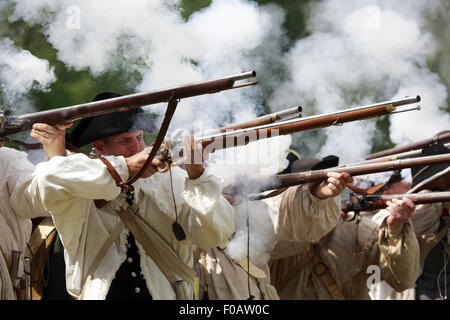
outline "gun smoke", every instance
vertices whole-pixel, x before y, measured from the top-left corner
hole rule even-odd
[[[7,0],[15,7],[9,21],[25,20],[29,25],[40,25],[47,40],[56,50],[58,59],[74,70],[89,70],[94,77],[116,68],[138,73],[143,77],[135,92],[149,91],[201,80],[207,80],[255,69],[261,85],[181,100],[169,129],[202,127],[204,131],[237,122],[251,120],[263,112],[263,93],[270,112],[301,104],[306,116],[409,96],[422,96],[422,111],[390,116],[390,139],[396,144],[404,144],[429,137],[449,127],[450,117],[439,108],[447,108],[447,90],[437,75],[429,70],[427,60],[441,46],[426,27],[424,19],[438,13],[443,1],[395,1],[379,0],[347,1],[327,0],[312,4],[308,24],[309,36],[295,41],[287,52],[281,52],[287,38],[282,27],[286,13],[276,5],[260,6],[253,1],[239,0],[213,0],[211,5],[193,14],[186,20],[181,17],[179,0],[126,1],[112,0],[83,1],[65,0]],[[337,127],[293,134],[293,147],[304,157],[312,156],[318,158],[331,154],[339,155],[342,163],[362,160],[371,151],[373,139],[379,139],[375,120],[366,120]],[[213,153],[207,166],[229,184],[239,174],[274,174],[286,166],[285,151],[291,144],[291,137],[285,136],[250,143],[246,146]],[[35,58],[36,68],[29,64],[19,64],[11,69],[32,68],[31,78],[3,75],[3,57],[0,53],[0,72],[2,87],[10,98],[31,89],[44,90],[54,80],[53,69],[43,60]],[[236,211],[236,240],[232,246],[235,258],[246,253],[246,209]],[[267,216],[251,218],[250,226],[252,242],[266,245],[271,233]],[[163,115],[166,104],[150,106],[151,111]],[[262,248],[252,247],[258,257],[266,257]],[[0,42],[0,47],[11,47],[10,43]],[[22,79],[20,85],[12,79]]]
[[[291,71],[291,77],[277,89],[272,98],[272,106],[284,101],[288,104],[301,97],[304,109],[314,114],[328,112],[332,110],[418,95],[422,97],[422,111],[390,116],[390,139],[397,144],[405,144],[431,136],[449,127],[450,119],[449,114],[439,109],[448,107],[446,87],[441,83],[439,77],[427,68],[427,58],[433,55],[436,49],[436,41],[430,32],[426,30],[424,17],[426,13],[430,14],[442,4],[438,1],[344,1],[328,0],[321,2],[312,8],[309,27],[310,35],[296,42],[286,55],[286,69]],[[346,124],[341,127],[328,129],[317,133],[299,134],[294,137],[294,144],[301,153],[303,149],[310,150],[319,157],[329,154],[339,154],[342,163],[361,160],[369,153],[372,146],[372,139],[378,134],[374,119],[361,122]]]
[[[15,107],[10,110],[17,112],[17,109],[24,113],[33,111],[29,103],[26,99],[26,94],[32,90],[41,91],[45,91],[49,90],[49,85],[56,80],[53,68],[49,64],[47,60],[37,58],[28,51],[17,48],[9,38],[0,39],[0,72],[1,102],[7,107]]]

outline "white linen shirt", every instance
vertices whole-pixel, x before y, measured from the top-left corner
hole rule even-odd
[[[118,238],[109,249],[86,286],[84,295],[79,297],[89,269],[99,249],[119,222],[119,217],[114,211],[125,203],[125,197],[102,162],[97,159],[92,159],[82,154],[75,154],[65,157],[55,157],[47,162],[38,164],[34,174],[21,189],[15,191],[12,197],[19,201],[24,196],[31,204],[44,206],[51,214],[65,249],[66,275],[66,284],[68,292],[74,297],[84,299],[105,299],[116,272],[125,260],[128,229],[123,229]],[[178,220],[186,232],[187,240],[177,241],[172,231],[172,224],[175,220],[174,206],[170,186],[169,173],[157,173],[147,179],[140,179],[134,183],[135,191],[135,201],[138,205],[140,215],[175,251],[183,262],[193,267],[193,251],[198,247],[206,249],[224,244],[234,231],[234,212],[232,207],[221,195],[223,184],[221,179],[208,174],[207,169],[198,179],[190,180],[184,170],[174,167],[172,171],[174,192],[178,214]],[[146,255],[141,245],[136,241],[141,259],[141,268],[149,291],[154,300],[165,299],[177,299],[172,286],[150,257]],[[123,157],[107,157],[125,182],[129,177],[128,168]],[[99,209],[94,204],[94,199],[104,199],[110,201],[107,205]]]
[[[6,147],[0,148],[0,246],[8,261],[0,264],[0,299],[14,299],[12,293],[11,280],[6,268],[11,262],[11,256],[12,250],[22,251],[22,258],[26,248],[26,244],[31,234],[32,224],[30,218],[46,215],[45,212],[36,210],[26,202],[21,205],[20,208],[15,208],[10,198],[13,191],[26,179],[30,177],[35,168],[33,164],[27,160],[27,153]],[[23,267],[21,262],[18,269],[20,274]],[[22,201],[22,197],[19,196],[17,200]]]

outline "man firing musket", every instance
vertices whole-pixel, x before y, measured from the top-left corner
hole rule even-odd
[[[51,161],[55,156],[66,155],[64,140],[64,130],[70,122],[80,119],[82,124],[78,130],[79,134],[77,141],[84,141],[93,137],[92,132],[96,134],[99,139],[115,135],[127,136],[128,148],[121,148],[124,144],[113,143],[112,151],[103,150],[103,154],[114,155],[123,155],[129,158],[139,153],[140,154],[127,162],[131,169],[126,171],[126,176],[119,169],[120,177],[126,179],[130,174],[137,173],[129,177],[136,180],[143,176],[151,175],[153,166],[140,175],[138,170],[132,171],[137,168],[142,168],[144,163],[151,162],[148,152],[139,152],[143,145],[142,135],[130,133],[130,131],[143,129],[142,121],[137,127],[133,127],[133,122],[142,115],[141,106],[162,102],[169,102],[168,110],[163,124],[165,126],[158,136],[161,142],[179,100],[184,98],[227,90],[254,84],[256,82],[250,82],[236,86],[237,81],[255,76],[255,72],[248,72],[229,77],[172,88],[153,92],[123,96],[112,93],[99,94],[92,102],[75,106],[46,111],[15,117],[1,117],[0,128],[0,140],[11,141],[8,136],[15,133],[30,129],[33,125],[32,136],[42,143],[50,161],[43,163],[35,172],[45,174],[45,169],[40,168],[48,164],[52,165],[55,160]],[[170,273],[160,277],[164,287],[164,277],[168,276],[168,286],[154,293],[152,288],[148,288],[144,280],[140,278],[139,289],[143,293],[135,292],[136,298],[147,297],[152,293],[156,297],[172,298],[179,294],[184,296],[191,295],[195,290],[194,277],[187,267],[180,261],[181,270],[176,268],[175,272],[182,277],[186,276],[189,285],[182,284],[178,287]],[[106,291],[89,288],[79,288],[92,277],[91,270],[82,269],[88,279],[84,279],[74,287],[69,286],[69,292],[73,295],[100,295],[99,298],[106,298]],[[92,180],[93,176],[87,171],[82,169],[79,177],[84,176],[81,180],[92,182],[92,187],[78,186],[90,194],[88,198],[95,197],[96,190],[101,189],[108,193],[107,189],[102,189],[101,185]],[[221,229],[225,235],[228,231],[228,219],[229,210],[224,199],[225,207],[220,204],[211,210],[225,218]],[[67,223],[63,223],[64,227],[58,231],[63,230],[61,238],[65,246],[71,242],[65,238],[77,233],[73,228],[69,235],[64,232]],[[134,262],[133,267],[140,269],[138,256],[135,244],[132,249]],[[76,163],[81,164],[86,162],[91,163],[90,158],[78,153],[81,158]],[[179,208],[181,217],[190,210],[184,206]],[[197,241],[202,242],[201,233],[209,232],[207,228],[201,232],[197,232],[198,237]],[[215,231],[213,226],[208,241],[215,241],[213,235]],[[24,209],[24,203],[20,199],[16,203],[20,209]],[[80,206],[71,206],[66,215]],[[114,286],[119,286],[128,280],[121,277],[121,282]],[[154,258],[159,266],[164,263],[158,258]],[[94,160],[92,165],[105,165]],[[103,125],[99,125],[94,119],[100,119]],[[111,290],[120,294],[121,288]],[[154,212],[162,212],[166,209],[155,209]],[[203,173],[196,171],[196,179]],[[121,154],[125,149],[129,149],[127,154]],[[53,205],[52,213],[58,212]],[[117,229],[115,233],[118,237],[118,232],[123,230]],[[97,198],[109,199],[109,196]],[[46,127],[47,131],[38,130]],[[188,172],[193,173],[188,165]],[[67,156],[68,161],[74,158]],[[220,235],[216,238],[220,243]],[[124,228],[122,223],[117,226]],[[96,172],[96,174],[101,173],[101,169]],[[205,220],[204,228],[208,224]],[[95,241],[94,246],[100,244]],[[74,181],[69,178],[70,184]],[[133,294],[127,291],[126,295]],[[134,239],[129,242],[134,244]],[[96,212],[92,207],[88,212],[92,210]],[[68,253],[72,253],[69,247]],[[115,293],[109,293],[114,297]],[[139,165],[134,166],[131,162]],[[91,255],[96,253],[90,251]],[[47,206],[47,203],[40,206]],[[219,204],[222,199],[218,199]],[[77,218],[81,218],[78,214]]]
[[[258,82],[249,82],[241,84],[236,84],[236,82],[256,76],[256,72],[253,71],[207,81],[193,83],[161,90],[143,93],[139,93],[123,96],[66,107],[60,108],[28,114],[15,117],[7,117],[5,113],[0,111],[0,140],[9,141],[31,148],[36,146],[30,146],[20,141],[9,138],[7,137],[13,134],[31,129],[34,123],[44,123],[52,126],[69,123],[81,119],[121,111],[131,110],[145,106],[163,102],[178,101],[185,98],[239,88],[255,84]]]
[[[416,159],[410,159],[391,161],[361,165],[347,166],[343,166],[321,170],[284,174],[269,176],[247,177],[240,182],[227,186],[223,192],[233,195],[239,193],[244,190],[249,194],[253,194],[276,189],[283,189],[292,186],[311,183],[315,183],[326,180],[328,172],[333,172],[337,173],[346,172],[352,176],[356,176],[388,171],[401,170],[401,169],[424,166],[429,166],[450,163],[450,155],[445,154],[441,155],[426,156]]]
[[[422,274],[418,279],[415,286],[401,293],[397,293],[391,288],[382,282],[374,292],[375,295],[384,300],[387,296],[391,299],[446,299],[449,288],[444,279],[450,275],[449,270],[446,266],[445,259],[448,259],[450,217],[447,215],[450,204],[449,194],[450,188],[450,167],[448,163],[439,164],[425,164],[411,168],[412,184],[406,190],[404,194],[387,194],[391,192],[383,192],[383,195],[361,195],[351,196],[350,200],[343,201],[343,211],[363,211],[365,215],[373,210],[372,220],[380,223],[385,216],[382,211],[376,211],[381,207],[399,197],[411,199],[416,205],[416,209],[411,219],[420,247],[420,266]],[[432,138],[391,149],[369,156],[370,160],[359,163],[375,163],[383,160],[388,161],[398,161],[396,159],[402,159],[413,158],[417,160],[432,156],[449,156],[450,152],[446,138],[448,131],[443,131]]]
[[[414,203],[408,199],[396,200],[389,204],[386,216],[381,227],[362,215],[350,220],[343,220],[340,208],[341,201],[338,197],[338,210],[322,216],[318,210],[317,199],[304,200],[311,205],[310,212],[294,211],[295,215],[289,216],[290,209],[305,204],[295,201],[287,201],[288,205],[282,206],[276,220],[276,228],[279,232],[279,240],[274,248],[270,267],[272,283],[276,288],[281,299],[335,300],[356,299],[370,299],[368,284],[375,270],[380,280],[385,280],[398,291],[408,288],[415,282],[419,268],[419,248],[410,219],[414,211]],[[321,160],[306,158],[295,161],[292,166],[292,172],[286,175],[313,177],[309,182],[326,178],[328,174],[336,174],[337,162],[325,169],[317,164],[331,161],[334,157],[330,156]],[[302,190],[308,189],[313,190],[311,184],[298,183],[286,189],[272,198],[260,197],[265,201],[278,197],[291,198]],[[316,232],[328,225],[320,237],[316,237]],[[315,176],[315,171],[320,173]],[[302,234],[297,230],[303,230]]]

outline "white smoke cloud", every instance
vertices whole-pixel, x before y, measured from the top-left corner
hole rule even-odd
[[[445,107],[447,92],[436,75],[431,74],[427,67],[426,60],[435,51],[435,41],[429,32],[423,30],[423,13],[426,6],[437,5],[438,1],[431,3],[408,1],[397,2],[389,1],[344,1],[328,0],[322,2],[313,8],[308,28],[310,32],[309,36],[298,41],[286,55],[286,69],[291,70],[291,78],[273,95],[272,100],[289,104],[295,103],[301,96],[305,112],[317,114],[409,96],[421,95],[423,108],[420,112],[413,112],[391,116],[390,134],[392,141],[399,144],[429,137],[439,131],[449,127],[449,116],[440,111],[438,107]],[[340,156],[342,162],[362,160],[370,150],[372,137],[376,134],[375,120],[365,120],[336,128],[332,128],[325,131],[327,139],[318,152],[318,157],[333,153]],[[317,141],[311,141],[313,150],[317,150]],[[294,144],[299,145],[298,139]]]
[[[291,136],[279,136],[252,142],[244,146],[217,151],[211,155],[211,172],[223,178],[226,184],[233,182],[235,178],[240,176],[265,175],[275,174],[287,167],[288,164],[285,151],[288,149],[291,143]]]
[[[264,266],[270,258],[270,252],[274,247],[276,238],[273,224],[271,218],[268,205],[262,201],[244,201],[234,205],[235,211],[235,234],[232,239],[227,245],[226,251],[232,259],[240,260],[249,254],[251,262],[259,266]],[[250,233],[249,248],[247,246],[249,233]],[[247,218],[249,223],[247,225]]]
[[[391,117],[391,128],[395,129],[390,131],[391,140],[398,145],[402,145],[421,140],[430,138],[441,131],[448,130],[450,126],[450,114],[439,109],[446,106],[446,101],[448,96],[446,88],[439,80],[436,74],[430,74],[424,73],[420,81],[414,83],[406,84],[400,88],[395,97],[403,97],[408,92],[417,92],[421,97],[422,101],[420,104],[423,109],[419,112],[410,113],[406,118],[400,115]]]
[[[217,78],[257,69],[267,54],[280,48],[272,43],[278,41],[283,17],[281,10],[273,6],[266,8],[258,7],[255,3],[242,0],[215,0],[206,8],[191,15],[188,21],[184,21],[179,12],[179,1],[170,1],[156,0],[152,1],[132,0],[125,3],[119,0],[111,1],[101,0],[97,1],[49,0],[43,1],[11,0],[16,6],[10,20],[23,19],[31,24],[40,24],[50,44],[57,50],[58,58],[68,66],[77,70],[88,69],[95,75],[124,65],[127,71],[136,70],[144,77],[136,91],[149,91],[192,82]],[[189,99],[181,102],[173,121],[174,128],[193,121],[202,121],[217,126],[242,119],[237,117],[239,110],[251,110],[247,114],[249,118],[254,117],[261,107],[258,88],[234,89],[232,94],[224,93]],[[257,48],[267,48],[260,56],[251,54]],[[156,112],[162,113],[166,105],[152,106]]]
[[[24,100],[24,95],[31,90],[45,91],[49,90],[49,85],[55,81],[54,68],[50,66],[47,60],[37,58],[28,51],[17,48],[9,38],[0,39],[0,83],[3,103],[8,105],[14,103],[15,107],[13,111],[17,111],[17,103],[20,99],[20,105],[26,109],[30,109],[28,102]]]

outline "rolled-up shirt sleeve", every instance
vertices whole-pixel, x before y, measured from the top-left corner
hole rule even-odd
[[[414,231],[412,224],[409,218],[402,226],[394,230],[389,230],[385,218],[378,232],[379,262],[381,269],[381,275],[384,280],[398,292],[411,288],[414,284],[419,274],[419,263],[420,253],[419,244]]]
[[[92,159],[80,154],[75,154],[67,157],[63,157],[57,156],[46,162],[37,165],[35,173],[35,177],[37,183],[36,190],[42,197],[44,204],[48,204],[52,206],[57,202],[65,201],[72,197],[88,199],[100,199],[111,200],[117,197],[121,191],[116,185],[105,164],[101,161],[97,159]],[[123,180],[128,179],[128,169],[123,157],[110,157],[109,159]]]
[[[181,194],[182,198],[186,205],[183,208],[182,219],[187,226],[190,233],[190,238],[193,243],[204,249],[208,249],[214,247],[224,245],[232,235],[234,231],[234,210],[230,203],[222,196],[223,184],[223,180],[213,175],[209,174],[207,168],[204,173],[197,179],[190,179],[186,178],[185,187]]]
[[[82,154],[75,154],[65,157],[57,156],[46,162],[38,164],[32,176],[19,187],[15,189],[12,197],[15,201],[16,206],[30,205],[34,207],[40,207],[46,210],[51,214],[66,249],[70,252],[78,249],[79,240],[84,232],[91,208],[95,203],[91,200],[98,199],[112,200],[117,197],[121,191],[116,185],[105,164],[97,159],[92,159]],[[123,157],[111,157],[109,159],[123,180],[128,179],[128,168]]]

